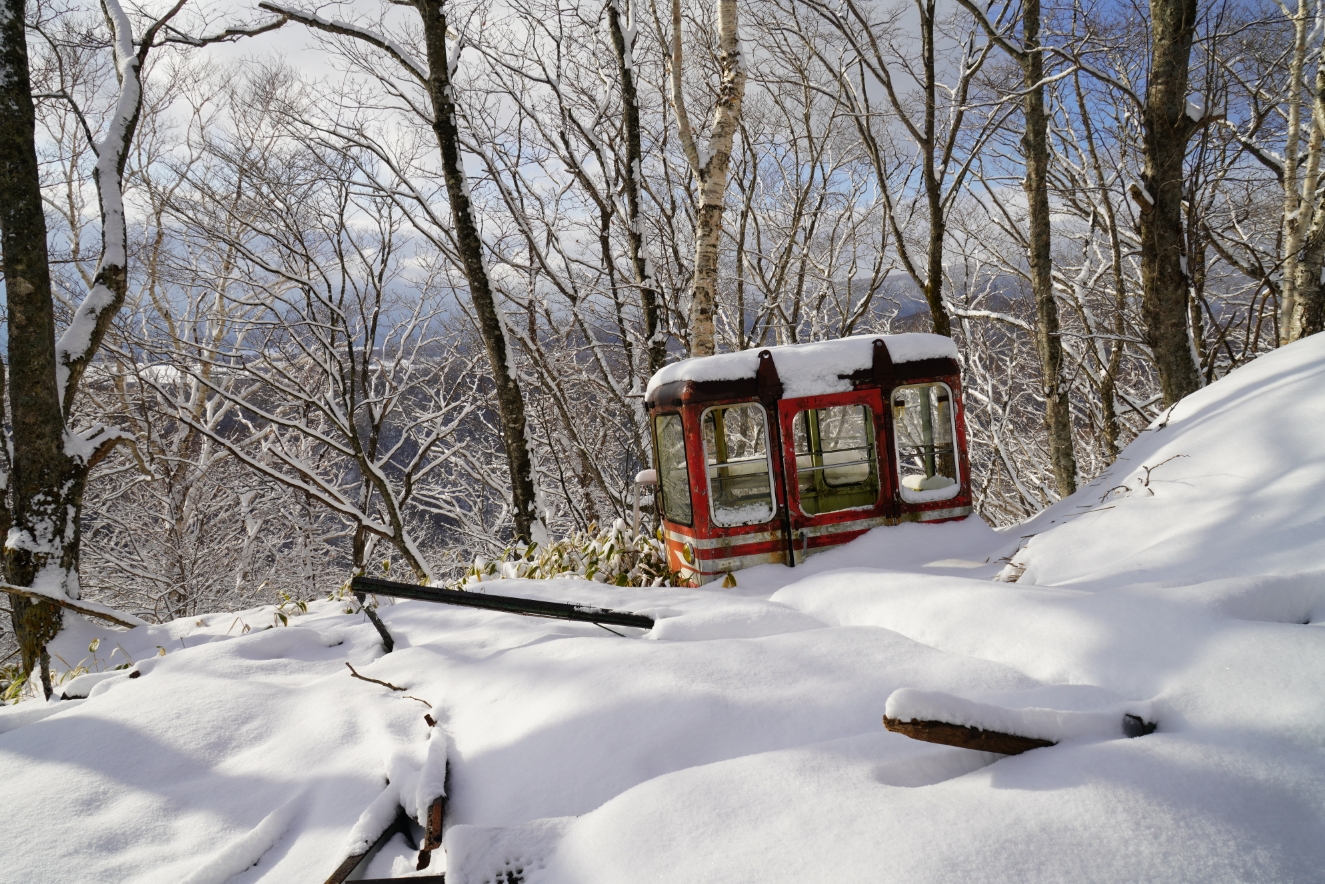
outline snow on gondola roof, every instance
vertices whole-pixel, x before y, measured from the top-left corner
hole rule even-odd
[[[844,392],[853,387],[843,376],[871,367],[873,358],[873,341],[883,339],[894,364],[939,358],[957,359],[958,353],[954,340],[946,336],[924,333],[856,335],[838,340],[754,349],[683,360],[664,367],[653,376],[648,384],[647,395],[664,385],[679,381],[728,381],[755,377],[761,352],[764,348],[770,352],[788,398]]]

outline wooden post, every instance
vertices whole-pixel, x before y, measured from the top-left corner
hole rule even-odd
[[[385,653],[390,654],[394,648],[394,640],[373,607],[368,606],[366,602],[366,594],[361,591],[357,591],[353,593],[360,606],[362,611],[368,618],[375,628],[382,640]]]
[[[409,817],[399,808],[395,819],[366,851],[346,857],[331,875],[326,879],[325,884],[343,884],[354,872],[365,859],[396,834],[403,831],[408,832]]]

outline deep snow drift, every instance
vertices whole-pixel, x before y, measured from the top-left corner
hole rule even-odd
[[[443,756],[451,760],[446,856],[433,858],[452,884],[504,881],[508,869],[533,882],[718,881],[1319,881],[1325,864],[1325,343],[1317,337],[1273,353],[1184,401],[1127,449],[1108,474],[1030,522],[1001,533],[970,522],[881,528],[796,570],[766,565],[739,573],[736,590],[621,589],[575,581],[502,581],[485,589],[652,613],[657,627],[619,637],[597,627],[409,602],[381,608],[398,650],[384,657],[372,627],[328,601],[274,629],[271,608],[115,633],[82,624],[61,639],[60,655],[75,663],[98,634],[101,661],[119,644],[143,675],[115,674],[70,687],[89,698],[0,709],[0,798],[11,832],[1,881],[322,882],[352,847],[361,814],[391,788],[415,811]],[[1020,722],[1060,743],[1010,758],[917,742],[883,730],[880,719],[892,694],[895,706]],[[399,835],[373,860],[367,876],[411,873],[414,855]],[[1099,723],[1139,709],[1160,723],[1157,733],[1129,740]],[[355,680],[344,664],[403,690]]]

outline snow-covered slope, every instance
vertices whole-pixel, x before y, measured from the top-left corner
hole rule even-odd
[[[384,657],[371,627],[328,602],[274,629],[269,609],[104,635],[99,657],[118,640],[143,676],[116,675],[88,687],[89,699],[0,709],[0,799],[11,830],[1,881],[323,881],[346,853],[359,815],[432,746],[445,748],[452,763],[445,864],[451,884],[493,881],[510,869],[530,884],[645,881],[1319,881],[1325,863],[1325,401],[1325,340],[1306,340],[1266,357],[1185,401],[1128,449],[1109,474],[1024,526],[996,533],[977,523],[885,527],[795,570],[767,565],[740,573],[736,590],[619,589],[572,581],[498,583],[491,590],[650,612],[659,620],[650,635],[409,602],[382,608],[398,649]],[[1011,758],[917,742],[884,730],[880,721],[890,694],[902,700],[1031,722],[1058,733],[1060,744]],[[1157,733],[1129,740],[1094,724],[1123,710],[1144,710],[1160,724]],[[367,872],[406,875],[414,857],[398,835]],[[60,654],[84,657],[94,627],[65,636]],[[345,664],[402,688],[400,692],[352,678]]]

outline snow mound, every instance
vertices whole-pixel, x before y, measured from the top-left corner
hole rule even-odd
[[[1320,441],[1325,437],[1325,340],[1304,339],[1263,357],[1181,401],[1140,435],[1099,478],[1015,530],[1018,537],[1032,535],[1013,561],[1025,569],[1017,583],[1099,588],[1136,587],[1155,593],[1208,581],[1225,581],[1218,591],[1232,595],[1236,579],[1247,590],[1270,581],[1279,583],[1262,597],[1272,607],[1288,580],[1315,586],[1312,607],[1325,599],[1325,585],[1315,578],[1325,562],[1325,464]]]
[[[650,633],[412,602],[381,606],[397,650],[385,656],[373,626],[327,601],[275,628],[270,608],[113,632],[74,617],[58,651],[72,664],[95,637],[121,650],[140,677],[101,676],[67,684],[77,699],[0,710],[0,800],[12,828],[5,874],[17,882],[323,881],[343,858],[377,839],[401,807],[416,819],[446,789],[448,832],[431,868],[455,884],[521,879],[530,884],[619,884],[623,881],[1026,881],[1317,882],[1325,856],[1325,457],[1325,335],[1280,349],[1185,400],[1129,447],[1109,473],[1027,524],[996,533],[978,521],[877,529],[796,569],[766,565],[739,572],[734,590],[614,587],[577,580],[496,580],[484,590],[651,614],[658,622]],[[1057,740],[1057,745],[1009,757],[918,742],[882,729],[884,712]],[[414,869],[408,838],[396,835],[361,874],[369,877]],[[1114,740],[1125,712],[1161,723],[1155,734]],[[101,657],[83,662],[96,673],[122,662]],[[387,686],[353,679],[345,662]]]
[[[294,818],[303,796],[301,792],[264,817],[255,828],[223,847],[182,880],[181,884],[221,884],[257,864],[265,853],[273,847],[279,838],[285,834]]]

